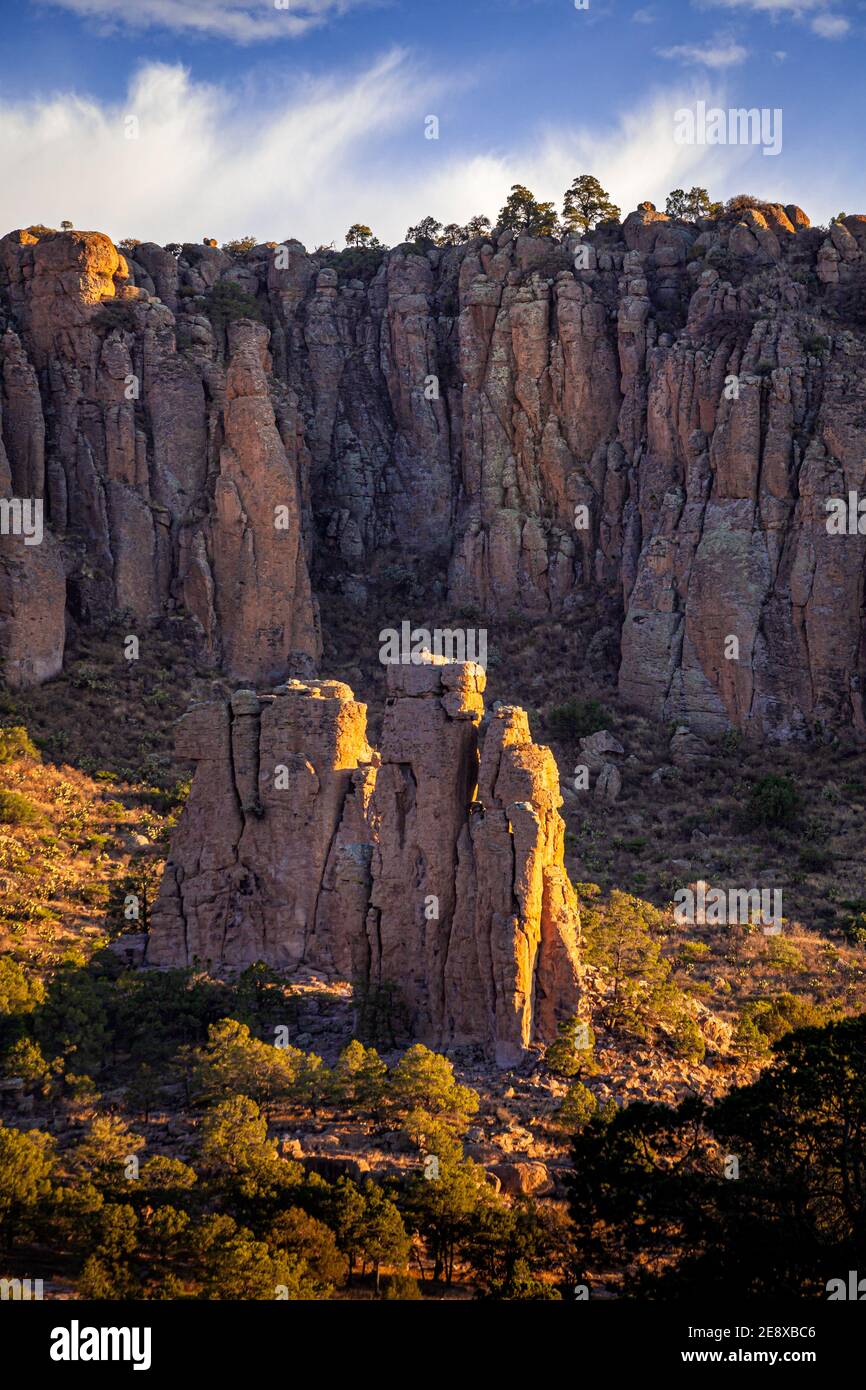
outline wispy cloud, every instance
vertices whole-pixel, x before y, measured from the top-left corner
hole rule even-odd
[[[656,50],[659,56],[688,65],[699,65],[715,70],[720,70],[740,64],[748,57],[749,51],[746,47],[730,39],[718,37],[701,44],[681,44]]]
[[[337,217],[336,206],[343,198],[356,217],[375,216],[376,192],[365,192],[358,169],[388,132],[415,124],[423,141],[423,119],[432,91],[445,87],[426,78],[402,51],[395,50],[359,73],[297,83],[266,108],[240,80],[232,90],[194,80],[181,65],[148,64],[135,74],[124,103],[102,102],[73,93],[61,93],[44,100],[0,102],[0,184],[5,190],[6,217],[21,226],[36,220],[55,225],[64,217],[78,225],[160,241],[234,235],[240,225],[263,236],[312,237],[331,224],[330,240],[347,214]],[[136,116],[138,138],[127,139],[128,116]]]
[[[512,184],[518,181],[560,206],[564,190],[579,172],[595,173],[625,214],[647,197],[662,207],[668,191],[698,183],[720,199],[756,182],[753,146],[685,146],[674,141],[675,111],[701,98],[712,104],[727,104],[714,79],[673,85],[643,98],[617,117],[577,125],[529,126],[496,147],[458,144],[459,121],[447,117],[468,79],[457,70],[447,75],[427,70],[405,51],[395,50],[356,72],[336,71],[327,79],[306,80],[265,98],[240,80],[231,88],[194,81],[182,66],[150,64],[135,74],[124,102],[111,103],[72,93],[24,101],[0,101],[0,177],[4,206],[2,231],[39,222],[55,226],[67,217],[75,226],[165,243],[251,234],[263,240],[296,237],[310,247],[340,239],[351,222],[366,222],[386,244],[401,242],[408,226],[429,213],[444,222],[463,222],[476,212],[495,218]],[[424,138],[424,117],[438,111],[442,121],[439,141]],[[790,170],[788,202],[802,192],[803,180]],[[138,140],[124,137],[130,114],[138,117]]]
[[[811,22],[811,29],[820,37],[831,40],[843,38],[849,31],[851,26],[849,20],[842,16],[828,14],[816,16]]]
[[[851,29],[851,23],[846,17],[831,11],[831,6],[844,4],[846,0],[692,0],[698,9],[719,8],[737,11],[748,11],[754,14],[763,14],[774,20],[788,19],[806,24],[817,37],[829,40],[836,40],[845,37]]]
[[[697,0],[698,8],[721,8],[747,10],[781,17],[788,16],[798,18],[805,14],[826,8],[831,0]]]
[[[829,38],[841,37],[850,27],[849,21],[840,16],[827,12],[834,3],[838,4],[840,0],[692,0],[698,9],[719,8],[763,14],[774,19],[810,20],[813,31],[822,37]]]
[[[373,0],[135,0],[122,4],[115,0],[35,0],[40,4],[62,8],[96,24],[103,30],[161,28],[180,33],[223,38],[239,44],[246,44],[283,38],[296,38],[353,8]]]

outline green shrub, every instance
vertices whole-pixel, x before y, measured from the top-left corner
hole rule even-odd
[[[206,312],[215,326],[224,328],[227,324],[242,319],[251,319],[258,322],[263,321],[261,310],[255,297],[246,292],[238,281],[224,280],[219,282],[211,289],[206,298]]]
[[[778,774],[769,774],[754,784],[750,792],[745,814],[747,824],[769,828],[791,826],[797,821],[801,802],[798,790],[789,778]]]
[[[724,213],[730,217],[748,209],[752,209],[762,212],[766,211],[770,205],[765,201],[750,194],[742,193],[729,198],[724,208]]]
[[[595,699],[582,700],[573,698],[564,704],[551,709],[546,718],[546,723],[551,732],[563,737],[582,738],[604,729],[611,719],[610,713]]]
[[[804,845],[799,852],[799,866],[807,872],[817,872],[824,871],[833,864],[833,854],[829,851],[816,845]]]
[[[799,973],[806,969],[804,957],[800,949],[795,945],[781,936],[768,937],[767,952],[767,960],[775,969]]]
[[[750,1018],[758,1032],[771,1044],[776,1042],[787,1033],[802,1028],[823,1026],[828,1022],[824,1011],[807,999],[788,993],[782,993],[773,998],[757,1001],[746,1006],[743,1016]]]
[[[560,1077],[569,1078],[597,1070],[594,1054],[595,1038],[593,1030],[588,1023],[580,1021],[576,1016],[559,1022],[557,1028],[557,1037],[547,1048],[545,1054],[545,1063],[549,1070]]]
[[[752,1014],[745,1010],[740,1017],[734,1035],[733,1041],[736,1051],[746,1058],[752,1060],[756,1060],[767,1055],[770,1047],[766,1036],[758,1027]]]
[[[725,756],[738,756],[742,750],[743,738],[741,731],[732,727],[726,730],[719,740],[719,749],[721,754]]]
[[[340,280],[358,279],[367,284],[373,279],[381,264],[387,248],[381,247],[347,246],[344,250],[337,252],[330,252],[322,257],[322,266],[336,270]]]
[[[22,794],[17,792],[0,790],[0,823],[10,825],[25,825],[37,823],[41,818],[38,809]]]
[[[0,764],[6,763],[15,758],[24,757],[40,760],[40,753],[29,737],[26,727],[19,725],[0,728]]]
[[[226,253],[237,258],[241,258],[254,248],[258,243],[257,239],[251,235],[233,240],[223,244],[221,249]]]
[[[672,1038],[672,1044],[675,1054],[687,1060],[696,1063],[703,1061],[706,1049],[705,1039],[698,1023],[690,1014],[683,1013],[677,1021]]]
[[[417,1301],[422,1299],[422,1295],[418,1281],[414,1276],[403,1273],[396,1273],[386,1277],[383,1281],[383,1296],[384,1300]]]
[[[846,940],[849,944],[859,946],[866,946],[866,912],[861,911],[854,914],[847,919],[843,927],[843,933]]]
[[[598,1108],[597,1099],[584,1083],[577,1081],[570,1086],[556,1115],[556,1120],[559,1125],[570,1130],[581,1130],[596,1115]]]
[[[690,941],[684,943],[679,952],[679,961],[684,964],[695,963],[705,960],[710,954],[710,947],[706,943],[697,941]]]

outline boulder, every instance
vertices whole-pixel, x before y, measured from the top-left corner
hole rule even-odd
[[[517,1161],[499,1163],[492,1166],[487,1170],[499,1180],[502,1192],[509,1196],[541,1196],[553,1190],[554,1185],[546,1165],[538,1161]]]
[[[600,773],[604,765],[610,762],[611,757],[623,755],[625,750],[616,738],[607,731],[602,730],[579,740],[579,762],[587,766],[590,772],[594,774]]]
[[[619,770],[613,763],[604,763],[600,771],[594,789],[594,793],[596,797],[610,802],[617,801],[621,790],[622,778]]]

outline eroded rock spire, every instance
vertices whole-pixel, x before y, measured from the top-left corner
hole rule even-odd
[[[191,794],[175,834],[150,932],[147,961],[153,965],[243,966],[259,959],[288,971],[305,965],[350,978],[363,987],[393,987],[413,1036],[439,1048],[479,1043],[504,1066],[517,1062],[531,1043],[552,1041],[558,1020],[576,1012],[580,988],[578,903],[563,866],[564,830],[556,765],[549,750],[533,743],[524,710],[500,706],[484,719],[482,667],[432,659],[418,665],[390,666],[380,754],[366,743],[366,707],[337,681],[289,682],[262,696],[247,690],[192,710],[179,722],[178,754],[197,762]]]

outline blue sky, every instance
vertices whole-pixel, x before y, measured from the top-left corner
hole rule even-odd
[[[429,213],[447,222],[482,212],[493,218],[515,180],[560,205],[563,189],[578,172],[595,172],[625,213],[646,197],[662,206],[670,188],[699,182],[720,198],[742,191],[803,206],[815,222],[841,211],[866,211],[866,179],[862,155],[866,2],[852,0],[592,0],[585,10],[566,0],[123,0],[0,0],[0,218],[2,229],[69,218],[76,225],[160,242],[243,235],[341,244],[348,224],[364,220],[387,243],[402,240],[408,224]],[[682,146],[674,140],[675,112],[700,101],[719,107],[764,107],[782,110],[782,153],[766,156],[758,146]],[[425,117],[438,117],[439,139],[425,139]]]

